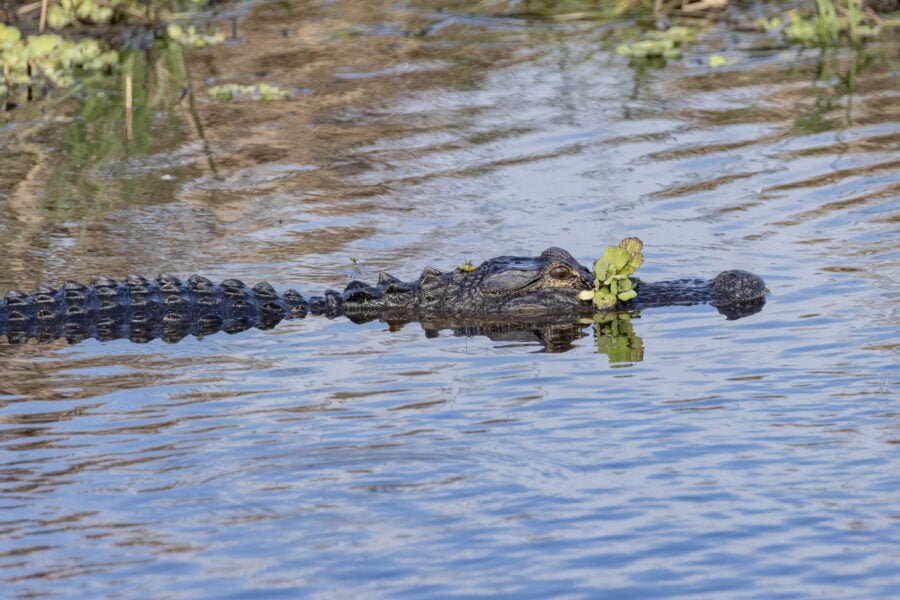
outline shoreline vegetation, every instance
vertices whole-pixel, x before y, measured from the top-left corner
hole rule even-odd
[[[47,0],[27,3],[15,0],[0,0],[0,108],[7,111],[62,90],[62,99],[80,87],[82,93],[97,76],[116,75],[129,121],[133,106],[137,63],[146,62],[147,52],[180,57],[179,73],[189,72],[183,50],[225,43],[227,23],[216,19],[209,0]],[[746,18],[748,5],[736,0],[485,0],[454,4],[451,10],[557,21],[596,20],[629,22],[617,35],[616,53],[632,62],[664,66],[667,60],[682,58],[684,48],[694,42],[698,31],[709,26],[756,32],[770,37],[774,46],[820,47],[859,46],[899,26],[898,0],[806,0],[800,5],[755,5],[754,19]],[[222,82],[205,90],[206,97],[219,102],[244,99],[270,101],[291,99],[292,92],[267,83]],[[734,60],[712,53],[706,63],[712,68],[730,65]],[[231,22],[231,38],[236,37],[236,22]]]

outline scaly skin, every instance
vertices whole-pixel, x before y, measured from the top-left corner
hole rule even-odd
[[[138,343],[160,338],[172,343],[190,334],[200,337],[220,331],[232,333],[252,327],[267,329],[286,318],[303,318],[308,313],[333,317],[344,315],[357,323],[377,319],[393,323],[420,321],[427,330],[450,328],[459,331],[508,331],[525,324],[556,325],[574,322],[593,313],[591,304],[577,300],[577,292],[592,287],[592,274],[566,251],[552,247],[537,257],[496,257],[469,272],[458,270],[444,273],[428,267],[415,282],[405,282],[383,273],[374,286],[353,280],[342,293],[333,290],[306,300],[294,289],[279,294],[265,281],[251,288],[233,279],[216,284],[196,275],[185,281],[166,275],[153,280],[133,275],[121,281],[98,277],[88,286],[69,281],[60,289],[41,287],[29,294],[12,291],[0,303],[0,334],[13,344],[31,340],[48,341],[64,337],[73,343],[89,337],[101,340],[127,338]],[[743,271],[726,271],[712,280],[683,280],[654,283],[636,282],[637,298],[615,306],[615,310],[637,310],[657,306],[711,303],[731,319],[758,312],[764,302],[765,285],[759,277]]]

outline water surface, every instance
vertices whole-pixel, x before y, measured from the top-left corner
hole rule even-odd
[[[762,312],[733,322],[704,306],[648,310],[631,321],[630,354],[608,353],[610,340],[588,326],[567,352],[547,353],[539,341],[424,333],[421,327],[308,318],[270,330],[135,345],[127,341],[0,345],[0,585],[7,596],[335,597],[542,596],[793,598],[900,596],[900,410],[897,403],[898,242],[900,114],[895,43],[883,42],[857,52],[780,49],[756,34],[705,31],[683,60],[662,69],[630,66],[610,50],[611,25],[443,12],[438,2],[339,2],[259,3],[238,10],[238,39],[190,57],[149,57],[133,143],[126,142],[115,90],[58,119],[25,108],[0,129],[0,291],[129,272],[234,277],[316,292],[385,270],[409,279],[427,265],[447,268],[501,254],[532,254],[561,245],[586,262],[626,234],[646,240],[644,279],[711,275],[728,268],[749,269],[764,276],[772,291]],[[203,94],[206,86],[229,82],[274,83],[294,90],[289,103],[218,102]],[[738,61],[718,70],[705,65],[712,51]]]

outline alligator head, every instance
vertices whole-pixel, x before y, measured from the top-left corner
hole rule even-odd
[[[586,307],[577,298],[577,292],[591,288],[593,278],[589,271],[563,249],[549,248],[536,257],[524,257],[504,256],[492,258],[470,271],[458,270],[446,274],[431,268],[425,270],[416,283],[415,308],[423,315],[435,314],[456,315],[514,314],[520,317],[529,317],[558,314],[561,310],[569,313],[583,311]]]
[[[376,285],[372,286],[359,281],[351,281],[343,292],[327,291],[324,297],[310,298],[310,311],[314,314],[343,314],[355,320],[365,320],[370,314],[389,319],[392,314],[407,316],[414,313],[420,317],[432,315],[453,316],[478,316],[504,314],[528,317],[590,311],[590,307],[577,299],[578,291],[590,289],[592,281],[591,273],[563,249],[549,248],[537,257],[499,256],[486,261],[474,269],[443,272],[430,267],[425,269],[416,281],[404,282],[388,274],[381,274]]]

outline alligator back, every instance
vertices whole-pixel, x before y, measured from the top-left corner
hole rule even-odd
[[[44,342],[64,337],[73,343],[90,337],[102,340],[126,338],[143,343],[159,337],[172,343],[190,334],[200,337],[220,331],[232,333],[254,327],[265,329],[272,327],[284,318],[301,318],[306,315],[308,303],[297,291],[289,290],[280,295],[265,281],[250,288],[237,279],[228,279],[219,284],[195,275],[184,281],[166,274],[153,279],[133,275],[123,280],[98,277],[89,286],[68,280],[60,289],[41,287],[29,294],[10,290],[0,302],[0,336],[5,336],[10,343],[22,343],[32,339]]]

